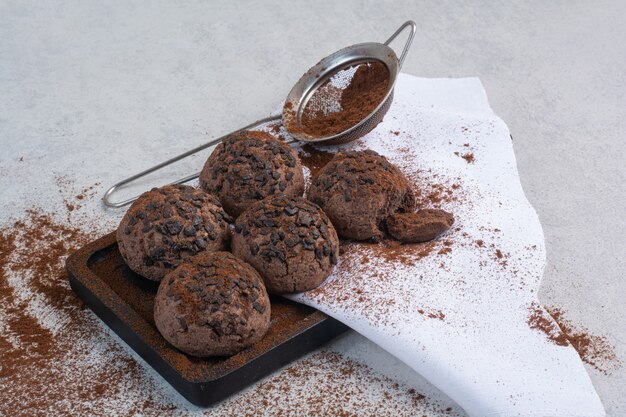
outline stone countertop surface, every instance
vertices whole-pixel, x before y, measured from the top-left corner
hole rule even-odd
[[[545,233],[548,262],[540,295],[543,305],[561,308],[570,320],[593,334],[605,336],[621,362],[626,364],[626,219],[626,153],[626,47],[626,2],[615,0],[588,2],[565,1],[508,3],[481,1],[461,3],[430,1],[362,2],[277,2],[82,2],[61,0],[53,3],[0,1],[0,182],[3,225],[34,205],[54,211],[63,204],[58,178],[70,178],[78,189],[99,183],[94,190],[101,194],[110,184],[138,170],[258,119],[277,108],[300,75],[319,59],[347,45],[368,41],[384,41],[405,19],[415,20],[419,29],[402,71],[420,77],[480,77],[493,109],[508,125],[513,137],[519,172],[526,195],[539,214]],[[347,334],[323,349],[370,366],[372,387],[354,395],[376,399],[379,380],[386,378],[417,389],[440,407],[401,405],[402,413],[436,415],[448,401],[437,390],[357,334]],[[607,373],[587,369],[610,417],[626,415],[626,367]],[[191,414],[222,415],[231,410],[232,402],[204,411],[184,403],[154,372],[146,373],[163,393],[159,398]],[[85,205],[85,217],[96,212],[107,227],[113,227],[123,213],[104,209],[95,198]],[[201,154],[152,179],[156,184],[200,166],[207,154]],[[333,367],[320,368],[318,380],[332,379]],[[128,414],[123,401],[116,413]],[[305,406],[294,400],[289,410]],[[463,414],[451,403],[452,413]],[[314,354],[308,361],[320,361]]]

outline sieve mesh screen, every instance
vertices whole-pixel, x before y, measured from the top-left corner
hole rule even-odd
[[[311,94],[299,113],[298,121],[303,132],[313,136],[322,137],[336,134],[348,130],[362,121],[368,116],[379,106],[386,96],[389,84],[389,71],[383,63],[378,61],[369,61],[350,65],[337,71],[320,83],[318,88]]]

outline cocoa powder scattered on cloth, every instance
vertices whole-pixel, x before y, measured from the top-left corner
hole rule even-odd
[[[389,324],[389,312],[393,309],[398,309],[400,305],[408,305],[394,294],[387,297],[385,289],[393,282],[393,270],[397,267],[410,266],[422,262],[433,262],[442,263],[452,252],[452,240],[437,239],[426,243],[404,243],[390,239],[384,239],[378,243],[370,243],[347,241],[341,242],[342,251],[340,257],[339,269],[343,279],[334,279],[307,293],[320,300],[330,305],[339,305],[348,309],[355,314],[362,314],[366,312],[373,317],[375,321],[381,325]],[[428,312],[423,318],[439,318],[438,313],[439,309],[426,306],[422,309]],[[371,277],[367,284],[370,289],[369,293],[377,294],[377,298],[373,299],[363,291],[363,276]],[[433,313],[436,317],[430,317],[428,313]],[[421,281],[422,277],[415,278]],[[407,293],[407,297],[412,296]]]
[[[459,152],[454,152],[455,155],[460,157],[464,159],[468,164],[470,163],[474,163],[475,160],[474,155],[473,153],[468,153],[462,154]]]
[[[343,89],[334,85],[332,78],[325,82],[313,95],[303,110],[300,126],[301,131],[316,137],[322,137],[331,136],[345,131],[359,123],[373,111],[382,102],[386,95],[390,80],[389,70],[382,62],[371,62],[348,68],[342,71],[350,71],[355,69],[353,77]]]
[[[437,310],[426,308],[427,309],[421,308],[416,311],[421,315],[425,316],[424,315],[429,318],[436,319],[443,321],[445,320],[445,316],[447,316],[441,310]]]
[[[454,255],[457,250],[463,253],[474,250],[478,259],[476,266],[481,269],[497,269],[511,276],[511,287],[523,287],[525,276],[507,265],[511,254],[498,246],[500,231],[490,227],[479,227],[474,230],[465,230],[466,213],[472,210],[476,197],[472,194],[481,192],[470,183],[459,178],[415,167],[413,162],[417,157],[413,148],[406,148],[396,152],[391,162],[397,165],[407,176],[413,187],[418,209],[436,209],[454,213],[462,213],[444,236],[424,243],[405,243],[385,238],[379,243],[343,241],[340,248],[340,262],[333,278],[317,289],[306,294],[319,303],[347,311],[350,315],[365,315],[377,326],[394,326],[389,320],[390,314],[400,312],[413,315],[419,320],[434,318],[427,315],[415,315],[415,310],[404,311],[405,306],[413,303],[411,292],[389,295],[388,287],[396,285],[421,285],[428,287],[431,281],[439,279],[436,273],[415,276],[413,281],[400,282],[396,279],[399,272],[424,263],[448,272],[450,264],[454,264]],[[431,300],[419,306],[437,317],[437,311],[442,311],[445,315],[442,325],[465,325],[462,317],[444,309]],[[463,275],[449,281],[450,286],[462,292],[468,285]],[[503,258],[497,258],[495,250],[499,250]]]

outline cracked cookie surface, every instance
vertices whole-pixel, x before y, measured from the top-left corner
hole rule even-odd
[[[130,207],[121,221],[116,233],[119,250],[127,265],[135,272],[151,280],[160,281],[164,275],[175,268],[182,262],[200,253],[207,251],[217,251],[226,249],[230,240],[230,232],[229,223],[231,219],[222,208],[217,198],[205,192],[186,185],[171,185],[153,189],[141,195]]]
[[[281,294],[307,291],[320,285],[331,272],[338,259],[339,246],[337,234],[332,224],[324,212],[316,205],[301,197],[292,198],[282,195],[278,195],[254,204],[237,219],[233,236],[232,250],[235,255],[249,263],[260,273],[270,293]]]
[[[330,219],[341,237],[350,239],[379,241],[384,235],[384,222],[386,218],[397,212],[411,211],[415,205],[414,195],[408,180],[398,167],[390,163],[386,158],[371,150],[364,151],[348,151],[338,152],[328,164],[324,166],[312,180],[307,197],[322,208]]]
[[[180,350],[193,356],[202,357],[232,355],[262,339],[269,327],[270,317],[270,301],[262,280],[258,273],[249,265],[227,252],[214,252],[201,254],[189,262],[181,264],[178,268],[166,275],[160,285],[155,300],[154,317],[157,328],[167,341]]]
[[[244,131],[229,136],[218,145],[205,163],[199,178],[201,187],[208,192],[217,196],[226,211],[235,218],[251,205],[256,202],[272,195],[283,194],[290,196],[301,196],[304,191],[304,177],[301,163],[295,151],[288,145],[265,132],[255,131]]]

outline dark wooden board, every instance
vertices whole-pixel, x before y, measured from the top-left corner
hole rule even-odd
[[[182,353],[166,342],[155,327],[153,316],[153,305],[158,283],[142,278],[127,267],[120,255],[115,238],[115,233],[111,233],[85,246],[70,256],[66,263],[71,287],[82,300],[117,334],[182,395],[192,403],[201,406],[208,406],[229,396],[325,343],[347,329],[343,324],[312,308],[291,302],[281,297],[272,297],[270,329],[264,339],[247,349],[231,357],[199,359]]]

